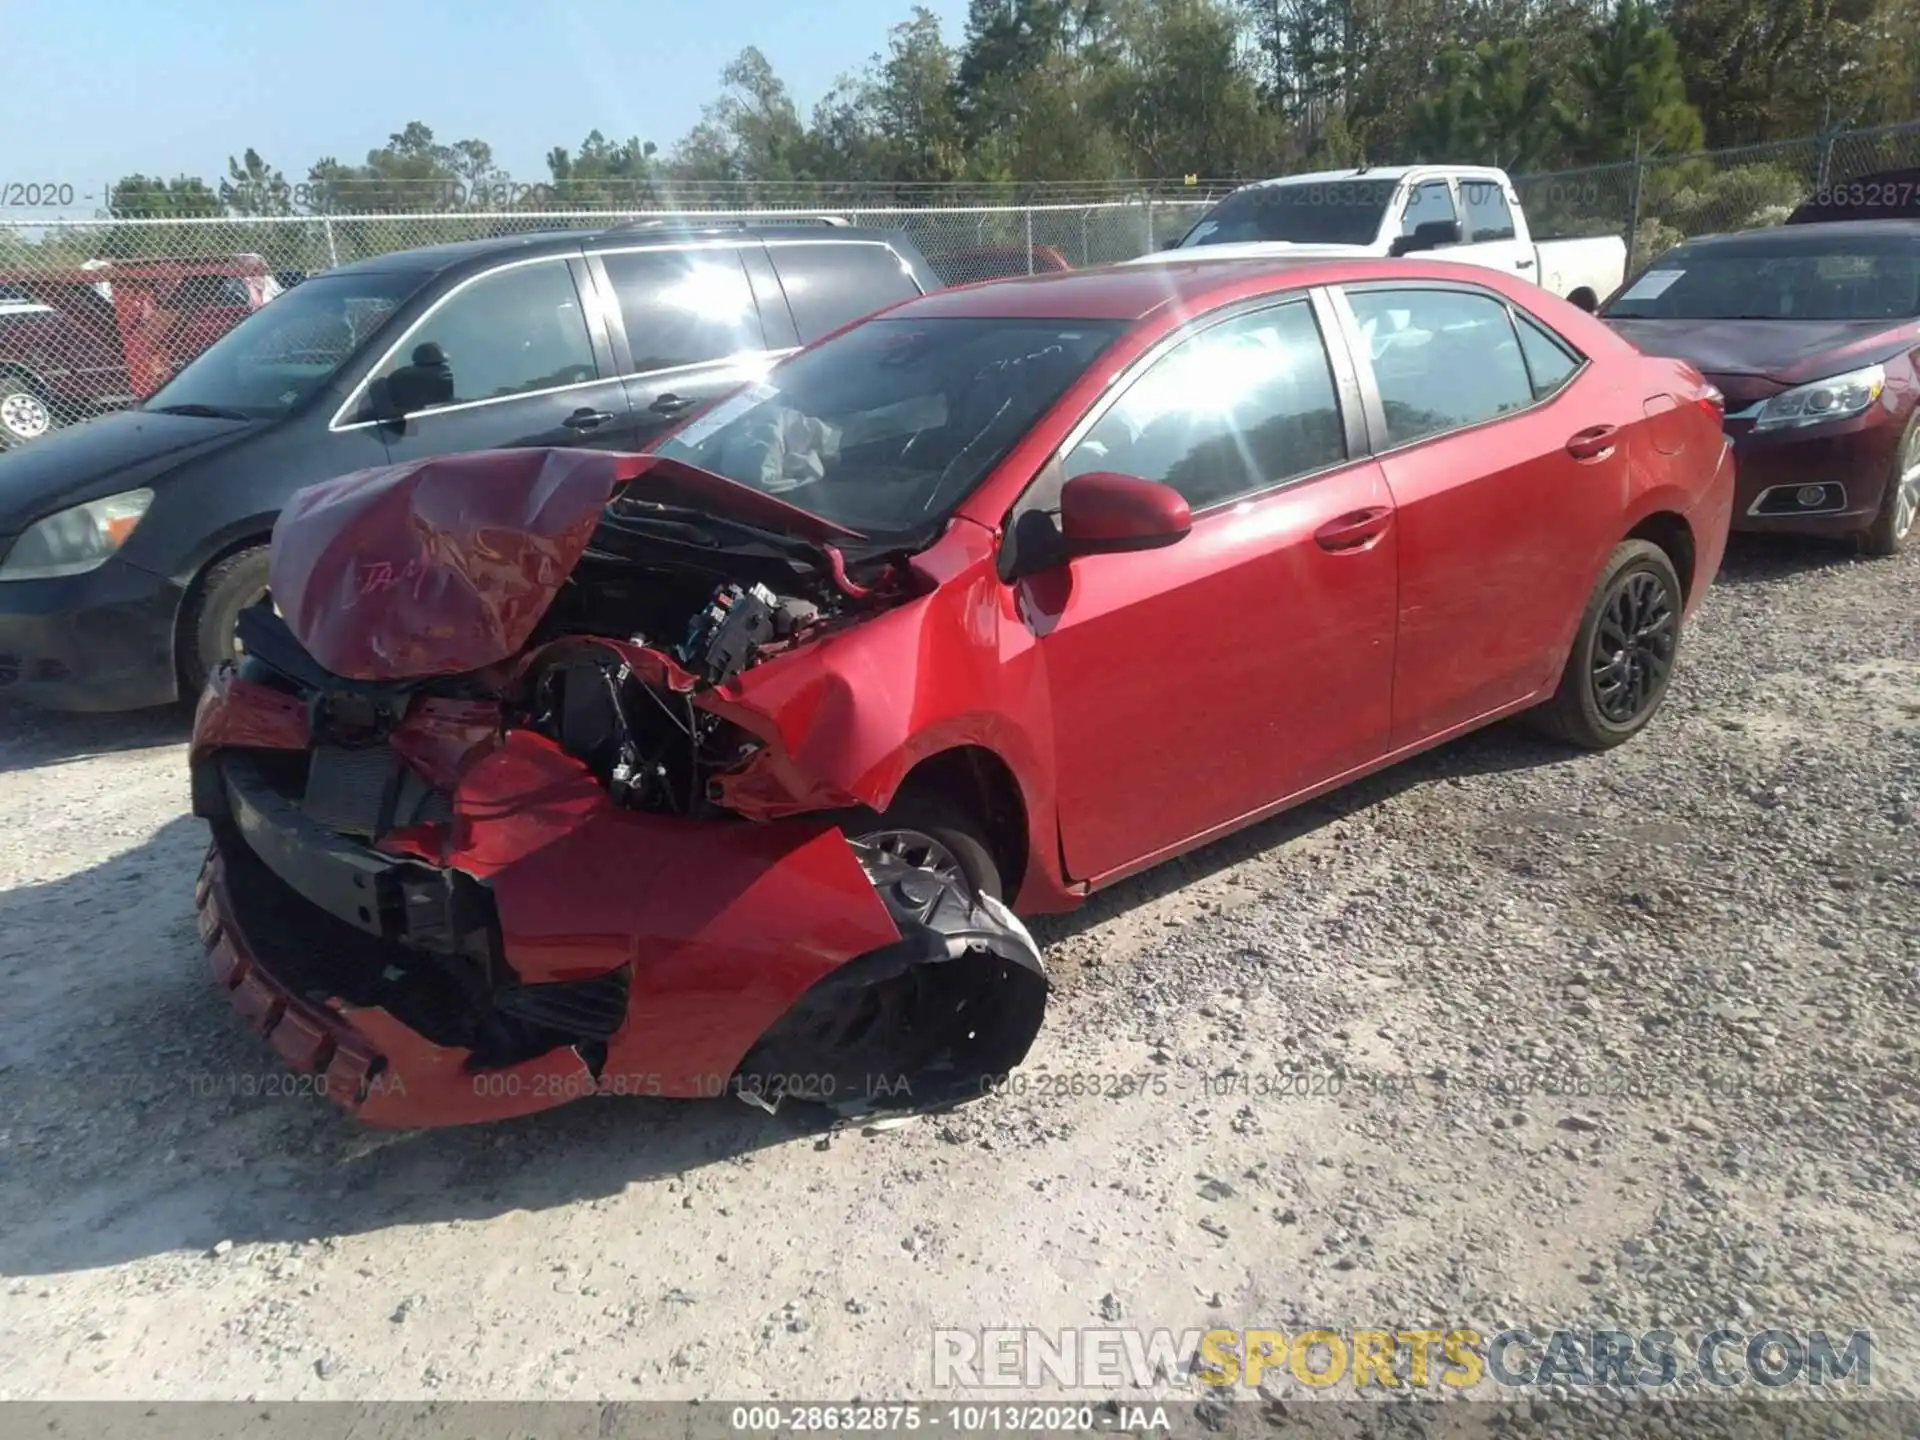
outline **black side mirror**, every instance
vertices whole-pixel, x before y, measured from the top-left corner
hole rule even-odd
[[[1411,253],[1436,249],[1461,243],[1463,233],[1458,219],[1423,222],[1416,226],[1412,234],[1396,237],[1390,245],[1390,254],[1396,257]]]
[[[428,342],[415,348],[409,364],[398,368],[368,388],[375,415],[383,419],[398,419],[436,405],[451,403],[456,393],[449,363],[439,345]]]

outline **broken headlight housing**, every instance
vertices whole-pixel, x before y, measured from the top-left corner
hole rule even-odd
[[[1884,368],[1877,364],[1795,387],[1765,401],[1754,418],[1755,432],[1798,428],[1857,417],[1865,412],[1884,392],[1886,380]]]

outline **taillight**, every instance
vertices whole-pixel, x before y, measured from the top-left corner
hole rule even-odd
[[[1723,423],[1725,415],[1725,395],[1711,384],[1705,384],[1695,402],[1713,417],[1716,423]]]

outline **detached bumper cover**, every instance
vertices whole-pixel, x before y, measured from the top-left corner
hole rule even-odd
[[[196,806],[216,831],[196,897],[213,979],[290,1065],[325,1076],[326,1092],[371,1125],[421,1127],[508,1118],[596,1094],[710,1097],[724,1093],[747,1053],[788,1013],[833,992],[821,983],[853,961],[899,956],[909,942],[841,833],[816,821],[700,822],[620,810],[582,765],[539,736],[517,731],[469,766],[453,793],[454,821],[439,830],[437,864],[419,858],[431,847],[410,836],[405,854],[373,849],[322,831],[269,787],[247,755],[215,751],[196,756]],[[497,1020],[565,1015],[576,1029],[585,1024],[616,976],[623,1005],[592,1043],[565,1043],[502,1064]],[[1019,931],[1017,961],[1033,970],[1040,997],[1015,1019],[1002,1064],[1019,1063],[1038,1029],[1045,988],[1030,941]]]

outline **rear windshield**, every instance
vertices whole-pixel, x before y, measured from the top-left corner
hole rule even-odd
[[[657,452],[773,494],[789,503],[874,538],[919,536],[946,518],[1123,329],[1119,322],[1012,318],[898,319],[871,320],[797,355],[773,371],[768,381],[739,392],[662,443]]]
[[[1339,181],[1257,186],[1234,193],[1219,203],[1181,240],[1179,248],[1246,242],[1278,242],[1363,245],[1370,243],[1380,234],[1396,185],[1387,181]]]
[[[427,276],[406,271],[315,276],[275,297],[207,348],[149,399],[146,409],[187,405],[204,406],[263,419],[283,415],[325,386],[346,362],[425,281]]]
[[[1920,246],[1903,236],[1889,239],[1811,237],[1798,244],[1735,244],[1679,248],[1665,255],[1605,307],[1603,314],[1619,319],[1861,321],[1920,316]]]

